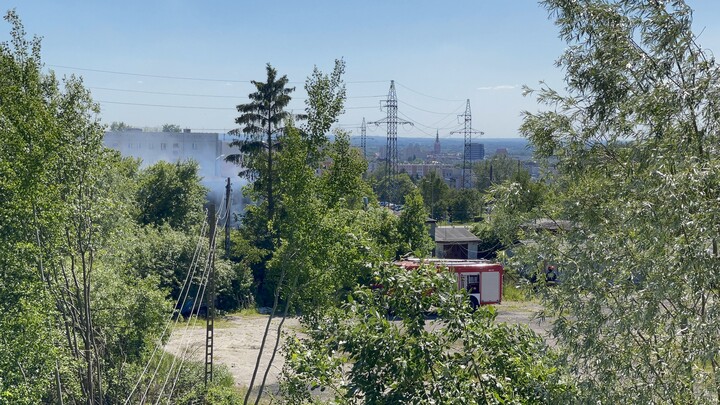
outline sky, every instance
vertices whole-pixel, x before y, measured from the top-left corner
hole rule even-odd
[[[363,118],[369,123],[386,118],[386,111],[379,106],[387,97],[391,79],[395,80],[399,118],[414,123],[398,127],[398,136],[434,137],[437,130],[442,138],[463,136],[450,133],[463,127],[460,120],[469,99],[472,111],[472,127],[490,138],[518,137],[522,111],[540,110],[533,97],[523,97],[521,85],[537,88],[540,81],[562,90],[564,73],[553,64],[566,47],[545,10],[532,0],[407,0],[225,1],[156,0],[148,1],[32,0],[12,3],[0,2],[0,9],[16,8],[28,34],[42,37],[42,55],[45,68],[59,75],[80,75],[101,107],[101,120],[107,124],[119,120],[136,127],[159,127],[168,122],[198,132],[226,132],[237,127],[235,105],[247,102],[247,94],[254,91],[250,80],[265,81],[265,64],[270,63],[296,87],[289,109],[298,114],[305,110],[303,84],[315,66],[329,74],[337,57],[346,61],[347,108],[336,125],[358,136]],[[706,49],[720,49],[720,2],[713,0],[687,1],[695,11],[695,32],[701,32],[700,42]],[[368,135],[385,135],[385,127],[369,124]],[[0,40],[8,40],[9,25],[3,23]]]

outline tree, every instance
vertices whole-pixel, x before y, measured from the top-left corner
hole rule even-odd
[[[138,188],[136,194],[136,200],[139,208],[138,217],[138,223],[145,225],[150,224],[158,226],[164,224],[183,231],[189,231],[204,221],[203,205],[207,194],[207,189],[201,184],[198,172],[199,168],[197,162],[191,160],[189,161],[172,163],[161,161],[140,172],[138,179]]]
[[[436,171],[432,171],[417,182],[425,205],[430,213],[430,217],[434,219],[442,218],[447,210],[448,203],[447,198],[450,192],[449,186],[445,182],[443,178]]]
[[[401,247],[398,253],[402,255],[409,253],[413,253],[416,257],[424,257],[428,255],[433,247],[433,243],[425,224],[428,217],[423,200],[417,187],[410,194],[405,196],[405,204],[401,212],[398,225],[398,232],[400,236]]]
[[[494,184],[500,183],[511,178],[516,174],[522,172],[528,172],[521,165],[519,160],[512,159],[505,155],[494,155],[492,158],[478,162],[473,167],[474,172],[477,179],[476,183],[476,187],[481,193]]]
[[[321,183],[323,194],[323,200],[331,207],[341,205],[356,209],[363,208],[363,197],[372,198],[373,194],[371,188],[362,178],[367,169],[367,163],[358,150],[350,145],[350,139],[347,133],[340,130],[336,134],[334,142],[330,145],[328,153],[332,162],[329,168],[322,174]]]
[[[275,145],[277,134],[291,117],[290,113],[284,110],[288,105],[291,99],[290,95],[296,88],[286,88],[288,81],[287,75],[277,78],[277,71],[268,63],[266,67],[267,78],[265,82],[251,81],[257,90],[249,95],[250,103],[237,105],[237,111],[242,114],[234,121],[243,127],[238,130],[233,130],[231,133],[239,137],[241,132],[245,138],[231,141],[231,146],[239,147],[241,154],[230,155],[226,157],[227,162],[242,163],[247,168],[247,172],[241,173],[255,182],[253,188],[257,191],[263,190],[263,195],[267,208],[267,219],[271,220],[275,213],[275,197],[273,189],[276,178],[273,162]]]
[[[119,122],[113,121],[110,126],[110,131],[120,132],[125,131],[126,131],[132,128],[132,127],[124,122]]]
[[[373,275],[376,288],[357,287],[343,305],[303,315],[301,319],[307,335],[292,337],[286,344],[286,361],[280,385],[285,403],[306,403],[313,399],[313,390],[325,391],[335,403],[565,403],[572,402],[574,390],[572,381],[557,360],[557,356],[542,339],[524,326],[510,326],[496,321],[493,307],[481,307],[474,311],[469,307],[467,293],[458,289],[454,275],[427,265],[413,271],[388,266],[374,268]],[[437,318],[430,322],[426,314],[436,312]],[[390,309],[396,315],[392,319],[386,316]]]
[[[162,132],[168,132],[177,133],[182,132],[181,128],[179,125],[173,124],[164,124],[162,127]]]
[[[452,189],[448,199],[448,220],[456,222],[466,222],[471,220],[476,216],[481,214],[483,205],[482,198],[479,192],[475,189]]]
[[[370,180],[374,191],[380,201],[392,202],[398,204],[404,204],[404,197],[412,192],[416,187],[409,175],[404,172],[389,177],[385,175],[386,166],[381,166],[373,173]]]
[[[312,73],[305,82],[305,89],[308,96],[306,100],[306,117],[307,121],[305,135],[308,151],[308,163],[315,166],[321,157],[323,149],[327,143],[327,135],[332,125],[344,111],[343,109],[346,98],[346,90],[342,79],[345,69],[345,63],[343,59],[336,59],[333,71],[330,75],[325,74],[315,66]]]
[[[720,364],[717,341],[720,331],[717,290],[719,269],[717,241],[720,234],[720,210],[717,203],[720,186],[719,123],[720,72],[713,59],[697,43],[691,28],[692,12],[684,2],[575,1],[555,0],[542,2],[559,27],[561,37],[570,45],[557,63],[566,70],[566,85],[562,93],[541,85],[537,99],[549,106],[548,112],[526,113],[521,132],[530,139],[538,156],[554,162],[558,173],[539,214],[572,222],[572,228],[529,235],[538,242],[525,247],[525,263],[549,262],[557,265],[563,282],[546,292],[547,315],[555,315],[554,334],[580,380],[579,389],[588,402],[663,403],[717,403],[720,397]]]

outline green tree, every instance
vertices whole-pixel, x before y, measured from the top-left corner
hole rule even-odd
[[[425,224],[428,218],[420,191],[416,187],[409,195],[405,196],[405,204],[400,215],[398,225],[398,232],[400,236],[401,247],[399,253],[401,255],[412,253],[418,257],[424,257],[428,255],[433,247],[433,242],[430,237],[429,232]]]
[[[574,384],[559,363],[556,355],[541,338],[524,326],[510,326],[496,322],[494,308],[487,306],[473,312],[469,306],[466,292],[458,289],[453,275],[430,266],[410,271],[389,266],[374,268],[374,282],[381,288],[358,287],[343,305],[303,316],[301,320],[307,331],[306,337],[292,337],[286,344],[286,359],[281,386],[284,403],[308,403],[314,398],[311,389],[325,390],[335,403],[564,403],[573,402]],[[436,310],[437,317],[431,327],[426,314]],[[396,314],[395,321],[386,316],[390,308]]]
[[[466,222],[470,221],[476,216],[482,214],[483,204],[482,195],[475,189],[452,189],[448,199],[448,220],[455,222]]]
[[[406,173],[400,173],[393,177],[389,177],[385,175],[385,166],[383,165],[373,172],[370,180],[373,189],[379,200],[399,204],[404,204],[404,197],[412,192],[416,187],[409,175]]]
[[[348,134],[342,131],[338,131],[335,136],[335,141],[330,145],[328,153],[332,162],[329,168],[322,174],[321,183],[323,190],[323,200],[331,207],[341,204],[351,208],[358,209],[363,207],[363,197],[370,199],[374,197],[372,190],[362,178],[367,169],[367,163],[358,150],[350,145],[350,139]]]
[[[136,193],[136,199],[138,207],[138,222],[144,225],[150,224],[158,226],[163,224],[167,224],[176,229],[188,231],[196,227],[204,220],[203,205],[206,199],[207,189],[201,184],[198,172],[199,167],[196,161],[190,161],[172,163],[161,161],[141,171],[138,177],[138,185]]]
[[[521,166],[521,161],[509,158],[507,155],[493,155],[492,158],[481,161],[473,165],[473,170],[476,177],[476,188],[482,192],[486,190],[494,184],[497,184],[510,179],[518,173],[528,171]]]
[[[308,163],[315,166],[322,156],[323,150],[327,143],[327,136],[332,125],[344,111],[343,109],[346,98],[346,92],[342,77],[345,71],[345,62],[341,59],[336,59],[332,74],[325,74],[315,66],[312,73],[305,82],[305,89],[308,96],[306,100],[306,115],[307,123],[305,127],[305,138],[308,150]]]
[[[424,202],[426,207],[430,213],[430,217],[434,219],[443,218],[447,210],[448,203],[447,198],[450,193],[450,189],[441,176],[436,171],[432,171],[418,181],[418,185]]]
[[[267,78],[265,82],[251,81],[257,90],[249,95],[250,103],[237,105],[237,110],[241,115],[234,121],[243,127],[230,132],[239,137],[242,132],[244,139],[236,139],[232,141],[230,146],[239,147],[241,154],[228,155],[225,160],[244,165],[247,171],[240,173],[253,181],[253,188],[264,198],[267,209],[267,220],[273,219],[275,211],[275,196],[273,188],[277,180],[273,163],[277,134],[292,117],[290,113],[285,110],[291,99],[290,95],[296,88],[287,86],[288,80],[287,76],[277,77],[277,71],[268,63],[266,67]]]
[[[175,124],[164,124],[162,127],[162,132],[166,132],[177,133],[182,132],[181,128],[179,125]]]
[[[566,85],[561,93],[542,85],[537,99],[549,106],[548,112],[526,113],[521,130],[530,140],[539,156],[555,162],[558,174],[542,209],[542,215],[572,221],[573,227],[555,232],[541,232],[531,235],[538,243],[526,247],[525,263],[543,260],[557,264],[563,282],[546,293],[548,314],[555,315],[554,335],[580,380],[580,390],[588,402],[661,403],[717,403],[720,393],[717,337],[720,333],[717,293],[719,269],[717,242],[720,231],[720,210],[717,203],[720,188],[719,121],[720,73],[712,57],[697,44],[692,29],[692,11],[684,2],[576,1],[554,0],[543,2],[569,46],[557,63],[566,71]]]
[[[132,128],[132,127],[124,122],[120,121],[120,122],[113,121],[110,125],[110,131],[120,132],[125,131],[126,131]]]

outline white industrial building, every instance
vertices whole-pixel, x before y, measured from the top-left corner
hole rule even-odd
[[[242,187],[246,184],[246,180],[239,177],[238,174],[241,168],[234,164],[225,162],[224,158],[233,153],[237,153],[237,149],[231,149],[229,145],[233,138],[225,134],[209,133],[195,133],[188,130],[181,132],[145,132],[139,131],[110,131],[105,133],[104,140],[105,146],[119,151],[122,156],[132,157],[141,159],[141,169],[150,166],[160,161],[175,162],[193,159],[199,163],[199,173],[202,178],[202,183],[210,190],[208,200],[219,205],[224,195],[227,178],[231,178],[232,198],[232,212],[241,213],[244,208],[244,202],[242,196]]]

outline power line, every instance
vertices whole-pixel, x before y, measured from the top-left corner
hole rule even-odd
[[[214,82],[249,83],[253,82],[250,80],[224,79],[181,76],[177,76],[163,75],[129,72],[110,70],[87,68],[78,67],[63,65],[48,64],[47,66],[51,67],[74,70],[111,74],[142,77],[156,78],[178,80],[203,81]],[[389,80],[360,80],[358,81],[352,81],[344,82],[347,84],[380,83],[385,83]],[[290,81],[287,83],[300,84],[306,83],[301,81]]]
[[[197,106],[175,105],[158,104],[140,103],[125,102],[104,100],[94,100],[97,102],[103,104],[109,104],[130,105],[135,106],[156,107],[167,108],[190,109],[215,110],[229,110],[236,111],[236,108],[232,107],[215,107]],[[355,106],[353,107],[344,107],[345,110],[358,109],[372,109],[379,108],[376,106]]]
[[[56,65],[50,64],[47,66],[65,69],[84,71],[112,74],[132,76],[156,78],[180,80],[204,81],[215,82],[249,83],[252,82],[249,80],[223,79],[205,78],[193,77],[177,76],[161,75],[127,72],[109,70],[85,68],[61,65]]]
[[[412,89],[398,82],[398,85],[410,91],[423,96],[443,101],[454,102],[463,101],[465,100],[457,99],[448,99],[434,96],[426,94],[423,93]]]
[[[164,95],[178,96],[197,97],[220,98],[243,99],[247,99],[248,97],[228,95],[199,94],[195,93],[181,93],[167,92],[151,91],[127,89],[100,87],[88,87],[92,90],[114,91],[119,92],[124,92],[145,94]],[[361,96],[348,96],[347,99],[356,98],[375,98],[384,97],[384,95],[363,95]],[[293,100],[307,100],[307,98],[297,98],[293,97]]]
[[[399,103],[406,105],[414,109],[428,113],[442,115],[450,115],[454,113],[452,112],[448,113],[440,112],[436,112],[420,108],[405,102],[398,100]]]

